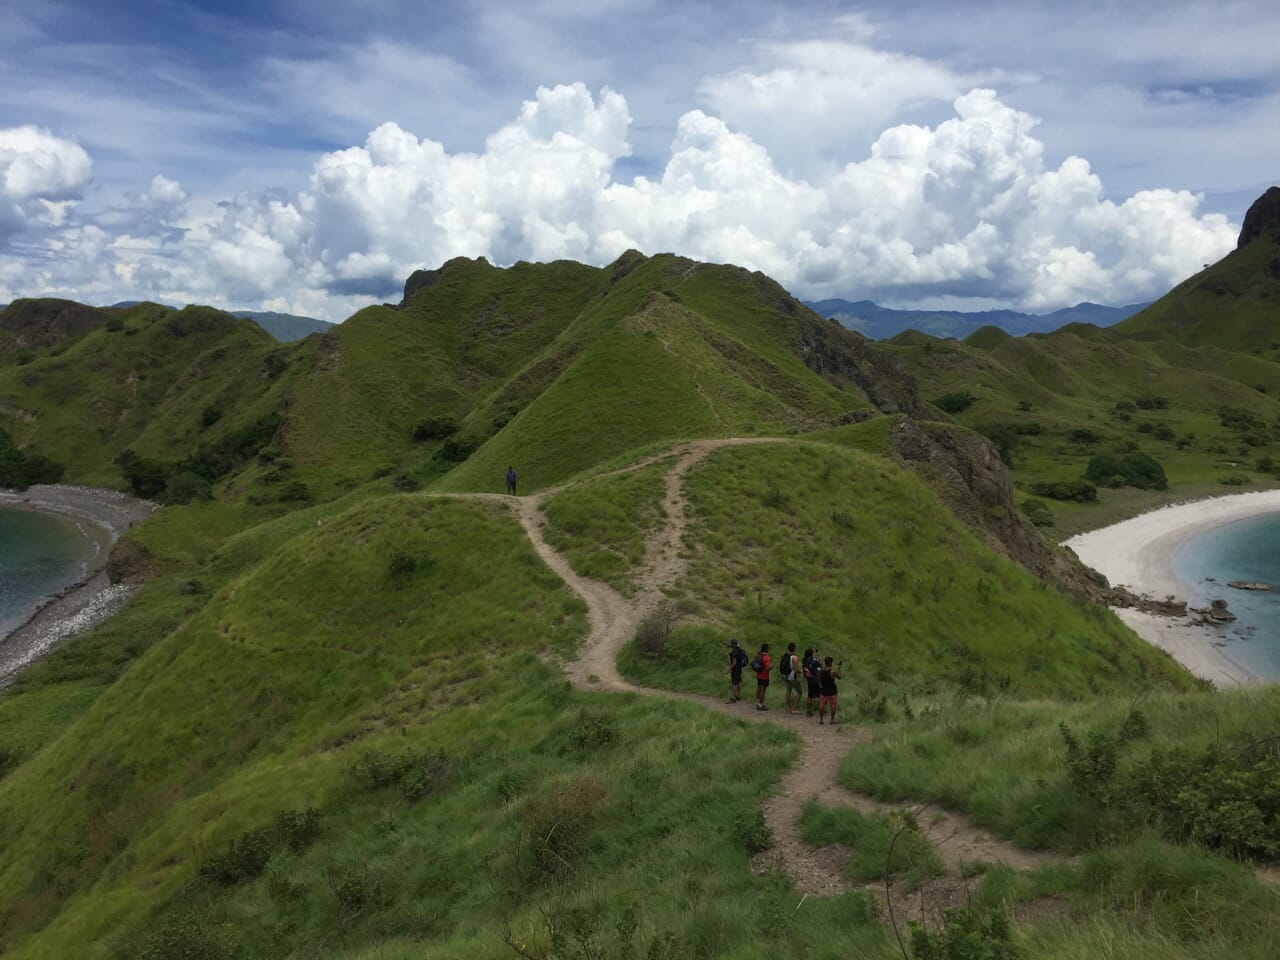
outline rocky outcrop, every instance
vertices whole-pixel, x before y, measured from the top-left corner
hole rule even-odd
[[[1255,239],[1265,234],[1270,234],[1275,241],[1280,242],[1280,187],[1272,186],[1259,197],[1250,207],[1246,213],[1238,240],[1237,248],[1241,248]]]
[[[81,335],[104,321],[109,314],[104,310],[71,301],[56,299],[18,299],[0,312],[0,346],[7,350],[37,350],[46,349]]]
[[[895,360],[886,353],[877,350],[864,338],[814,314],[796,302],[803,313],[795,319],[799,329],[789,346],[811,371],[838,385],[852,387],[866,396],[873,406],[882,413],[902,413],[915,417],[925,416],[928,410],[919,398],[916,380],[898,366]]]
[[[951,424],[903,417],[897,418],[890,432],[890,443],[897,458],[920,474],[959,519],[991,548],[1026,567],[1037,576],[1082,599],[1112,603],[1118,599],[1103,576],[1085,566],[1070,552],[1046,542],[1018,509],[1008,471],[994,446],[980,435]]]

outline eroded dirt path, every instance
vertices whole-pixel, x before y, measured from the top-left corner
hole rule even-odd
[[[849,725],[823,727],[802,715],[787,715],[781,708],[759,713],[748,700],[730,705],[716,698],[641,687],[624,680],[617,667],[617,656],[645,617],[659,608],[687,568],[689,554],[684,540],[689,522],[683,484],[688,471],[714,451],[729,446],[781,441],[772,438],[694,440],[607,474],[620,475],[673,457],[662,505],[665,520],[647,544],[645,557],[635,577],[637,595],[628,599],[607,584],[580,576],[544,536],[541,503],[572,484],[556,486],[533,496],[477,495],[507,503],[514,509],[537,555],[587,603],[590,628],[578,659],[566,665],[567,675],[577,689],[629,693],[684,700],[743,721],[780,725],[792,731],[800,741],[794,764],[764,805],[764,817],[775,841],[771,849],[754,860],[756,870],[780,869],[788,875],[797,890],[806,895],[835,895],[856,886],[842,876],[848,851],[837,846],[814,848],[800,840],[798,821],[810,799],[826,805],[853,807],[866,814],[903,808],[904,804],[889,805],[847,790],[838,783],[839,764],[851,748],[872,739],[868,730]],[[949,874],[930,889],[908,893],[886,892],[881,885],[868,885],[892,900],[900,917],[921,915],[926,903],[934,910],[957,901],[964,893],[962,877],[967,867],[980,863],[1004,862],[1016,868],[1033,868],[1058,859],[1025,851],[986,833],[965,816],[925,806],[910,808],[918,824],[936,848]]]

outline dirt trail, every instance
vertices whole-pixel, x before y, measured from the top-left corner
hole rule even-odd
[[[528,498],[493,494],[461,495],[506,502],[514,509],[537,555],[587,603],[590,631],[577,660],[565,666],[569,678],[577,689],[629,693],[684,700],[744,721],[779,724],[793,731],[801,741],[796,762],[764,805],[765,818],[775,841],[773,847],[754,861],[756,870],[780,869],[788,875],[799,892],[811,895],[835,895],[854,886],[842,876],[847,851],[835,846],[814,849],[800,840],[797,821],[810,798],[827,805],[850,806],[867,813],[902,808],[853,793],[838,784],[838,767],[849,749],[872,738],[867,730],[851,726],[820,726],[801,715],[788,715],[780,709],[758,713],[746,702],[730,705],[709,697],[639,687],[625,680],[616,667],[617,656],[643,619],[663,603],[666,594],[684,574],[688,560],[684,542],[688,524],[683,481],[689,470],[718,448],[783,440],[760,438],[738,438],[690,441],[605,475],[620,475],[675,456],[676,460],[667,476],[663,509],[666,521],[650,540],[637,578],[637,595],[629,600],[607,584],[579,576],[544,537],[541,503],[572,484],[557,485]],[[964,893],[962,877],[966,865],[1003,862],[1017,868],[1031,868],[1057,859],[1024,851],[987,834],[962,815],[919,805],[911,810],[937,850],[949,874],[928,889],[911,894],[889,891],[888,896],[899,917],[921,916],[928,905],[932,910],[959,901]]]

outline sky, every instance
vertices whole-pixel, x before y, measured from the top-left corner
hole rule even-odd
[[[1086,300],[1116,305],[1153,299],[1233,248],[1246,207],[1280,176],[1280,8],[1272,2],[978,3],[708,2],[525,0],[514,2],[227,0],[218,2],[0,0],[0,304],[21,296],[61,296],[93,303],[145,299],[292,312],[337,322],[368,303],[399,300],[405,276],[462,255],[501,264],[569,258],[604,266],[629,248],[759,268],[804,298],[872,299],[889,306],[1052,310]]]

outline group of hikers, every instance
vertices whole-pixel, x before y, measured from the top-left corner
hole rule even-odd
[[[780,659],[776,670],[786,684],[786,709],[789,714],[798,714],[802,698],[806,700],[806,717],[817,713],[821,725],[829,709],[831,723],[835,723],[838,700],[837,680],[841,679],[842,660],[837,664],[831,656],[822,657],[818,647],[806,648],[801,656],[797,655],[795,642],[790,642]],[[769,643],[763,643],[755,657],[749,658],[737,639],[733,637],[728,644],[730,696],[726,703],[740,702],[743,671],[748,668],[755,673],[757,682],[755,706],[758,711],[769,710],[764,701],[774,668]]]

